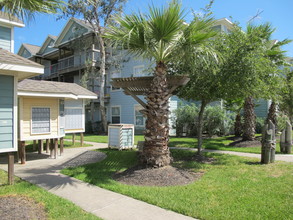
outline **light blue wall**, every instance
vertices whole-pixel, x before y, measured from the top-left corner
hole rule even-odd
[[[2,149],[13,148],[13,142],[14,144],[13,135],[14,131],[13,133],[14,128],[13,123],[13,117],[14,95],[14,77],[12,76],[8,76],[0,75],[0,150]]]
[[[267,116],[270,103],[270,101],[261,99],[262,100],[255,101],[255,113],[257,117],[259,117],[266,118]]]
[[[52,39],[49,41],[48,47],[47,45],[47,49],[46,47],[43,53],[44,54],[48,53],[56,49],[57,48],[50,48],[52,47],[49,47],[53,45],[55,41]]]
[[[70,27],[68,31],[65,35],[61,42],[62,43],[70,40],[87,32],[87,29],[83,27],[82,26],[75,23],[76,24],[74,24]]]
[[[7,49],[5,50],[11,51],[11,28],[5,27],[0,26],[0,48]]]
[[[27,58],[31,57],[31,53],[26,49],[24,47],[23,53],[19,56],[25,57],[23,58]]]

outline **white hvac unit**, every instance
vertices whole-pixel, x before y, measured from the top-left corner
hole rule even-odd
[[[120,150],[123,149],[133,148],[134,146],[134,125],[132,124],[110,124],[108,127],[108,147],[111,148],[116,148]]]

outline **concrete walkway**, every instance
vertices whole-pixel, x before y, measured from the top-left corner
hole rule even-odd
[[[106,220],[191,220],[192,218],[170,211],[158,207],[117,193],[107,190],[101,188],[64,175],[60,174],[60,170],[65,167],[73,161],[78,160],[82,155],[87,155],[89,150],[107,147],[107,144],[102,144],[86,142],[87,143],[93,144],[93,147],[89,147],[65,149],[64,155],[55,159],[49,159],[47,154],[38,155],[37,153],[28,153],[27,162],[25,165],[15,164],[15,175],[29,182],[37,185],[56,195],[71,201],[86,211],[91,213]],[[2,163],[0,166],[1,169],[7,170],[7,164]],[[103,155],[99,155],[99,159],[103,159]]]
[[[251,153],[237,152],[231,151],[213,150],[207,149],[203,149],[203,152],[209,152],[216,153],[227,154],[239,156],[249,157],[258,158],[259,158],[260,160],[261,156],[260,154]],[[275,155],[275,159],[276,161],[293,162],[293,156],[292,154],[288,155],[284,154],[277,154]],[[170,149],[188,150],[196,151],[198,150],[194,148],[190,148],[174,147],[170,147]]]

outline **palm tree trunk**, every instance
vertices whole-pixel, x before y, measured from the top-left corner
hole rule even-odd
[[[205,101],[202,101],[201,104],[201,106],[198,117],[198,122],[197,135],[198,139],[197,150],[198,148],[197,154],[201,154],[203,139],[202,135],[203,129],[203,117],[205,108],[207,104]]]
[[[234,129],[234,133],[236,137],[240,137],[242,133],[242,129],[241,114],[239,113],[238,112],[235,118]]]
[[[155,71],[155,75],[153,80],[151,84],[151,88],[146,98],[147,102],[147,107],[145,113],[147,117],[146,122],[145,143],[140,159],[142,163],[154,167],[162,167],[170,164],[172,160],[168,146],[169,138],[169,127],[168,123],[169,107],[168,99],[169,92],[167,80],[166,75],[166,65],[162,62],[158,62]]]
[[[268,115],[266,121],[267,124],[269,121],[270,119],[271,121],[275,126],[275,131],[277,131],[277,115],[276,110],[277,112],[277,106],[276,102],[272,101],[272,102],[269,109]]]
[[[248,97],[245,99],[244,108],[244,117],[243,136],[243,141],[251,141],[255,139],[255,134],[256,116],[254,112],[254,104],[253,99],[252,97]]]

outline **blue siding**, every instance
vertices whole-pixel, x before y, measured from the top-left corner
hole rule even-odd
[[[266,118],[268,113],[268,110],[270,106],[269,107],[269,102],[270,101],[266,100],[260,99],[262,100],[255,101],[255,113],[257,117]]]
[[[14,143],[13,136],[14,132],[13,119],[13,110],[14,102],[13,104],[14,96],[14,77],[12,76],[6,76],[0,75],[0,150],[2,149],[13,148]]]
[[[28,58],[32,56],[30,52],[26,49],[24,49],[22,54],[19,55],[23,57],[25,58]]]
[[[80,25],[75,23],[69,28],[69,29],[63,38],[61,42],[62,43],[70,40],[87,32],[88,30]]]
[[[48,46],[52,46],[54,44],[54,40],[52,39],[51,39],[48,44],[44,51],[43,50],[43,54],[49,53],[50,52],[54,50],[56,50],[56,48],[51,48]]]
[[[11,28],[3,27],[0,26],[0,48],[7,49],[5,50],[11,51]]]

